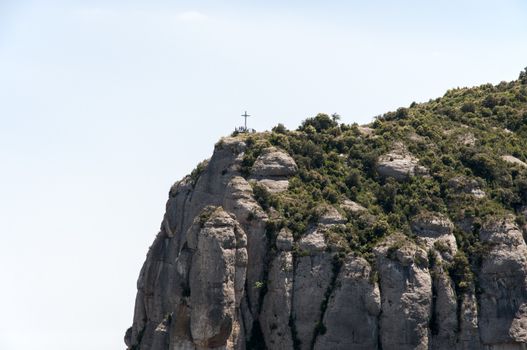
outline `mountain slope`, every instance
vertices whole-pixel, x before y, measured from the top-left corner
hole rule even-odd
[[[338,124],[338,116],[319,115],[306,120],[296,131],[288,131],[280,124],[270,132],[232,135],[219,141],[211,158],[171,188],[163,222],[139,276],[134,320],[124,339],[129,349],[466,349],[524,349],[527,343],[527,247],[525,242],[527,205],[527,74],[523,71],[517,81],[448,91],[443,97],[385,114],[367,126]]]

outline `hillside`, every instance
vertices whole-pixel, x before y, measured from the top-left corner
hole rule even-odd
[[[378,116],[370,125],[340,125],[338,116],[321,114],[305,120],[296,131],[277,125],[271,132],[234,134],[217,142],[213,155],[170,189],[165,216],[140,274],[133,324],[124,337],[129,350],[205,349],[525,349],[527,342],[527,135],[527,70],[516,81],[450,90],[442,97]]]

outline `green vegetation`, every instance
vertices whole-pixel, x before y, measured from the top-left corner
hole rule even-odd
[[[271,132],[243,135],[248,147],[242,162],[242,175],[249,177],[252,165],[266,147],[273,146],[283,149],[293,157],[299,168],[297,174],[291,178],[288,191],[271,195],[262,186],[254,185],[254,195],[265,210],[276,212],[267,227],[274,235],[284,226],[293,232],[295,240],[299,239],[320,216],[321,205],[332,205],[338,208],[344,199],[350,199],[366,207],[366,212],[360,214],[346,213],[349,223],[331,228],[326,237],[339,245],[346,244],[345,250],[371,259],[373,247],[384,237],[395,232],[401,232],[412,238],[409,223],[412,217],[423,211],[443,213],[456,222],[455,234],[460,250],[449,270],[459,292],[463,292],[472,283],[471,268],[477,265],[484,248],[479,241],[478,232],[481,223],[490,217],[509,213],[516,214],[527,204],[527,168],[503,161],[502,156],[509,155],[527,163],[527,68],[516,81],[501,83],[495,86],[488,84],[473,88],[458,88],[447,91],[444,96],[424,103],[413,103],[407,108],[401,108],[377,117],[366,129],[356,124],[339,124],[339,116],[322,114],[306,119],[297,130],[288,130],[280,123]],[[413,176],[404,182],[381,178],[376,170],[378,158],[402,143],[428,171],[427,176]],[[471,229],[463,228],[462,222],[470,222]],[[448,247],[437,246],[440,252]],[[526,220],[518,215],[519,223]],[[482,194],[476,197],[473,191]]]
[[[254,285],[255,290],[256,289],[259,289],[263,287],[264,287],[265,283],[265,282],[260,281],[256,281]]]
[[[203,209],[198,217],[198,221],[200,225],[200,227],[203,227],[208,220],[209,220],[212,215],[218,208],[219,207],[212,206],[208,206]]]

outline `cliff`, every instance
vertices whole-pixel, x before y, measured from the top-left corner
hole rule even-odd
[[[336,116],[319,115],[306,121],[294,132],[280,125],[271,132],[228,136],[217,142],[212,157],[171,188],[163,221],[139,275],[133,323],[124,336],[127,347],[134,350],[203,349],[481,349],[504,350],[527,349],[527,247],[525,243],[527,207],[527,81],[524,72],[518,81],[467,89],[451,89],[444,97],[380,116],[369,126],[339,124]]]

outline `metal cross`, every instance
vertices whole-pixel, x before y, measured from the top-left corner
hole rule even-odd
[[[246,112],[242,115],[241,116],[245,118],[245,129],[247,132],[247,118],[251,116],[247,114],[247,111],[244,111]]]

